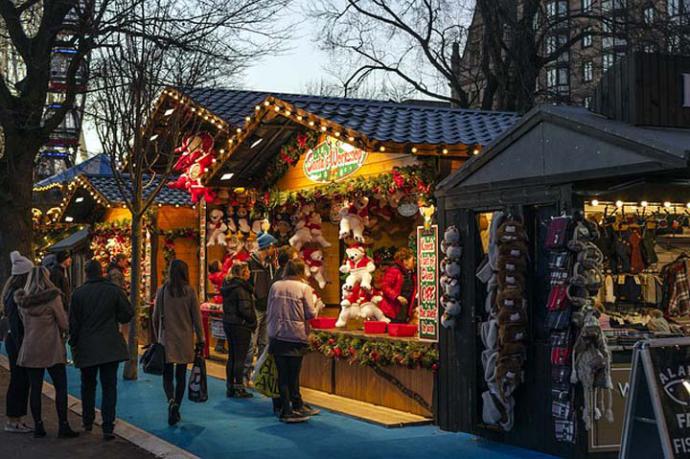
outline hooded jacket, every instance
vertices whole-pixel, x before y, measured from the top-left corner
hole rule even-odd
[[[256,300],[256,310],[265,312],[267,308],[267,302],[274,275],[273,265],[269,262],[261,262],[259,259],[257,254],[253,254],[248,261],[249,268],[251,272],[250,282],[252,286]]]
[[[381,284],[381,289],[383,293],[383,298],[379,306],[383,313],[388,317],[395,320],[400,315],[401,311],[405,306],[408,310],[406,316],[410,319],[416,305],[415,303],[417,295],[416,288],[416,272],[409,273],[412,277],[413,289],[409,298],[405,298],[409,301],[404,307],[398,298],[402,293],[405,275],[404,269],[398,264],[395,264],[386,269]]]
[[[120,287],[104,278],[87,279],[89,280],[74,292],[69,312],[70,336],[69,343],[71,347],[76,368],[84,368],[114,362],[124,361],[128,359],[128,353],[126,343],[118,328],[118,323],[128,323],[134,315],[133,309],[124,292]]]
[[[14,298],[19,307],[19,311],[24,325],[24,336],[17,363],[20,366],[28,368],[48,368],[58,364],[66,364],[66,350],[62,334],[68,331],[68,323],[67,316],[63,307],[61,291],[56,288],[50,288],[34,294],[28,294],[22,289],[16,290]]]
[[[255,299],[250,284],[242,279],[232,278],[223,285],[221,292],[223,299],[223,321],[230,325],[238,325],[246,327],[252,331],[256,329],[257,323],[257,318],[255,308]]]
[[[295,343],[307,344],[310,329],[308,321],[316,317],[317,313],[314,304],[314,292],[311,286],[302,281],[288,278],[275,282],[271,288],[268,301],[267,322],[267,330],[269,338]]]

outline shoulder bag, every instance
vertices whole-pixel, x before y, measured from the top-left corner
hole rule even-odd
[[[164,329],[164,308],[165,286],[161,292],[161,314],[159,324],[159,329],[158,338],[156,342],[148,346],[141,358],[141,362],[143,370],[145,373],[157,375],[162,375],[166,360],[164,344],[160,343],[160,336]]]

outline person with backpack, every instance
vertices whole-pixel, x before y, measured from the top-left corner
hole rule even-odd
[[[73,438],[80,435],[72,430],[68,422],[66,356],[66,349],[63,337],[68,331],[68,320],[62,301],[62,292],[50,281],[48,269],[41,267],[35,267],[30,270],[25,287],[16,291],[14,295],[24,327],[24,336],[17,360],[18,365],[27,369],[30,383],[30,406],[34,424],[34,437],[41,438],[47,436],[42,419],[42,390],[45,371],[49,372],[56,394],[55,401],[59,424],[58,438]]]
[[[24,335],[24,329],[17,304],[14,299],[14,293],[25,286],[29,273],[34,266],[33,262],[16,251],[10,253],[11,265],[11,275],[5,284],[2,291],[3,313],[8,322],[8,329],[4,341],[10,367],[10,378],[6,398],[6,410],[7,422],[3,431],[11,433],[30,433],[34,430],[23,422],[23,417],[27,415],[27,411],[29,396],[29,378],[27,369],[16,364]]]
[[[103,435],[105,440],[115,439],[113,432],[116,417],[117,375],[120,362],[128,360],[129,356],[126,343],[118,328],[118,324],[129,322],[135,313],[123,289],[103,277],[102,264],[93,258],[85,264],[86,283],[73,292],[69,315],[70,333],[69,343],[72,350],[75,366],[81,370],[82,417],[84,429],[88,432],[92,430],[95,417],[95,405],[97,376],[100,376],[102,394],[101,405]]]
[[[183,260],[175,259],[170,263],[168,280],[157,292],[152,320],[155,339],[165,347],[165,363],[163,375],[163,384],[168,403],[168,422],[171,426],[177,424],[181,420],[180,406],[185,393],[187,365],[194,362],[196,351],[204,348],[204,337],[201,319],[201,314],[196,292],[189,284],[189,271],[188,266]]]

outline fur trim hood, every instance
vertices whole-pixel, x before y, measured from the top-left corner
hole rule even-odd
[[[14,300],[19,306],[19,307],[27,309],[45,305],[61,295],[61,292],[58,288],[52,287],[37,293],[29,295],[24,289],[18,289],[14,294]]]

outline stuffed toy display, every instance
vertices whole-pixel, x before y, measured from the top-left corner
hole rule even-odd
[[[368,256],[365,249],[362,245],[356,244],[346,249],[346,258],[343,264],[340,268],[340,272],[347,275],[344,288],[350,291],[354,289],[358,283],[363,289],[370,290],[372,286],[372,274],[376,268],[374,262]]]
[[[359,197],[354,200],[345,202],[340,212],[340,225],[339,238],[343,239],[351,237],[358,243],[365,243],[364,231],[369,221],[368,218],[367,206],[369,201],[367,197]]]
[[[215,159],[216,155],[213,139],[208,133],[203,133],[193,136],[187,137],[181,146],[174,151],[181,155],[176,162],[173,169],[181,174],[176,180],[168,183],[168,188],[186,190],[190,193],[192,202],[197,203],[202,197],[209,203],[214,202],[216,198],[216,193],[211,189],[204,186],[201,180],[204,175]]]
[[[322,219],[320,214],[316,211],[312,211],[307,217],[305,225],[310,231],[311,240],[316,243],[320,244],[324,249],[332,246],[324,237],[322,231]]]
[[[235,210],[233,206],[234,205],[228,205],[226,209],[226,214],[228,217],[226,223],[228,230],[230,234],[235,234],[237,231],[237,225],[235,221]]]
[[[247,262],[250,257],[250,253],[245,247],[244,242],[240,240],[238,236],[232,234],[226,241],[226,254],[223,260],[222,272],[224,276],[227,275],[235,261],[242,262]]]
[[[305,248],[299,253],[307,266],[309,276],[313,278],[317,283],[320,289],[322,289],[326,286],[327,282],[324,275],[323,252],[317,248]]]
[[[243,205],[239,205],[235,210],[234,218],[236,227],[239,232],[246,236],[250,234],[252,229],[249,222],[249,212],[247,208]]]
[[[450,328],[456,325],[456,317],[461,313],[460,300],[461,290],[460,285],[461,263],[462,250],[460,233],[457,227],[451,226],[445,230],[443,241],[440,248],[445,257],[441,262],[441,272],[440,283],[442,290],[442,294],[440,303],[444,310],[441,319],[441,324],[446,328]]]
[[[377,305],[383,300],[379,290],[364,290],[358,283],[352,290],[348,290],[344,284],[342,291],[341,311],[335,326],[339,328],[345,327],[350,319],[357,319],[382,321],[388,323],[392,322],[384,314]]]
[[[223,220],[224,212],[220,209],[214,209],[210,212],[209,219],[207,224],[208,238],[207,246],[209,247],[215,245],[226,245],[226,239],[225,232],[229,229]]]
[[[279,241],[278,244],[280,246],[288,245],[289,243],[292,227],[289,215],[282,213],[276,215],[274,222],[274,237]]]

